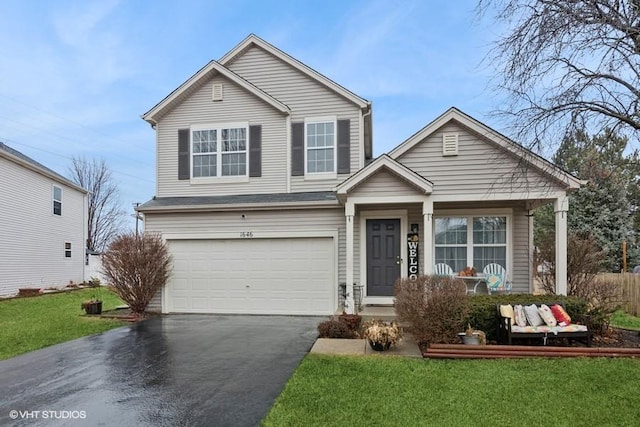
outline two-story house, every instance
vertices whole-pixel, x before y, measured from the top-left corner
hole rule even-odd
[[[146,232],[160,232],[166,240],[174,260],[172,278],[154,300],[153,307],[168,312],[302,314],[331,314],[338,310],[341,288],[346,291],[348,308],[353,307],[354,283],[361,289],[364,304],[393,302],[393,284],[398,277],[432,272],[435,264],[444,261],[457,270],[473,265],[480,269],[492,261],[507,268],[516,293],[532,290],[532,209],[551,201],[556,206],[559,292],[566,291],[566,192],[579,187],[580,181],[453,107],[387,154],[372,159],[371,103],[252,34],[221,58],[209,63],[141,117],[155,128],[157,147],[157,195],[138,209],[144,214]]]
[[[21,288],[40,288],[65,286],[71,282],[79,283],[84,281],[85,245],[87,234],[87,191],[57,173],[7,145],[0,142],[0,239],[0,295],[13,295]]]

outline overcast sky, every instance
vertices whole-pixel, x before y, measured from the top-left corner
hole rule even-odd
[[[487,115],[499,105],[490,87],[491,65],[481,63],[497,33],[488,20],[481,23],[474,14],[475,0],[362,1],[336,0],[220,1],[141,1],[78,1],[2,0],[0,23],[0,140],[65,176],[72,156],[106,159],[121,190],[122,207],[130,211],[134,202],[145,202],[155,194],[155,159],[154,130],[139,117],[211,60],[220,58],[249,34],[255,34],[362,97],[373,102],[374,155],[386,153],[453,105],[504,133]]]

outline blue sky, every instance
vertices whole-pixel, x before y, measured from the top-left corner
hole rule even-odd
[[[155,194],[155,132],[139,117],[212,59],[218,59],[252,32],[373,103],[374,155],[387,152],[453,105],[500,131],[507,132],[488,116],[499,100],[490,89],[491,65],[482,61],[497,33],[489,20],[480,23],[474,12],[476,1],[466,0],[401,1],[234,1],[124,1],[70,1],[4,0],[0,17],[0,140],[66,176],[72,155],[106,160],[120,189],[123,208],[132,213],[132,203],[146,201]]]

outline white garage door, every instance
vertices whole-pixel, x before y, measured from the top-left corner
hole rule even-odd
[[[173,271],[166,290],[165,312],[197,313],[295,314],[332,314],[335,309],[335,250],[332,238],[289,238],[283,239],[185,240],[173,240],[168,242],[173,259]]]

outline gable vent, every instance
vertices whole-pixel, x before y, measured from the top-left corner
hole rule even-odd
[[[213,84],[212,93],[212,100],[215,101],[222,101],[223,99],[223,84]]]
[[[458,133],[443,133],[443,156],[453,156],[458,155]]]

